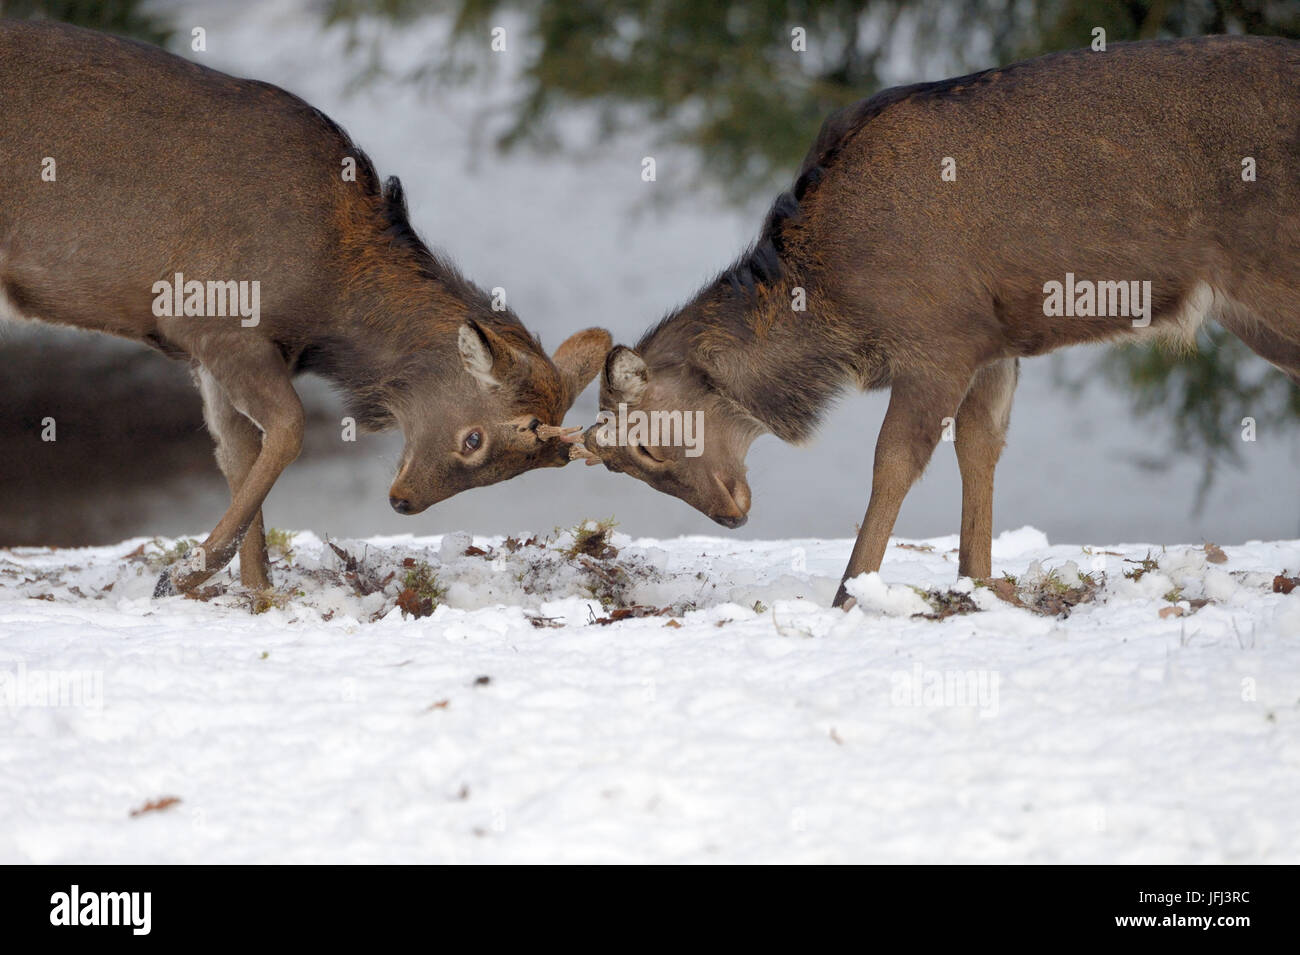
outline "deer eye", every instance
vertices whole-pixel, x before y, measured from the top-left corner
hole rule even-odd
[[[468,453],[472,453],[478,450],[482,444],[482,432],[476,429],[470,432],[465,438],[463,444],[464,450]]]
[[[662,460],[656,457],[647,450],[645,446],[638,444],[637,449],[640,455],[657,464],[664,462]]]

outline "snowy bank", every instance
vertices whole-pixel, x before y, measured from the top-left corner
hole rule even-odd
[[[1300,787],[1300,587],[1300,541],[1211,546],[1053,546],[1033,528],[1003,534],[994,544],[995,574],[988,586],[956,580],[956,538],[892,542],[882,572],[853,582],[859,605],[846,613],[829,608],[850,541],[635,540],[588,531],[472,539],[468,534],[325,542],[304,532],[276,552],[274,593],[247,594],[225,570],[198,599],[149,597],[160,568],[183,550],[167,540],[79,550],[0,549],[0,862],[481,861],[863,861],[1300,862],[1295,794]]]

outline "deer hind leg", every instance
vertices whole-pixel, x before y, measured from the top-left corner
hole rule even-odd
[[[849,598],[844,582],[861,574],[878,570],[901,505],[912,485],[922,474],[942,433],[944,418],[954,416],[971,383],[970,375],[947,372],[944,378],[937,375],[907,377],[895,375],[890,401],[877,441],[871,494],[866,514],[832,606],[845,607]]]
[[[256,425],[234,407],[219,384],[205,368],[198,366],[194,374],[203,401],[205,422],[215,441],[215,456],[230,488],[232,502],[246,479],[261,449],[262,433]],[[270,588],[269,566],[262,512],[260,508],[239,545],[241,584],[251,589],[260,590]]]
[[[285,467],[296,458],[301,448],[304,419],[303,408],[292,386],[289,371],[277,348],[271,342],[242,340],[232,343],[228,338],[211,338],[190,351],[219,386],[235,409],[256,424],[262,432],[261,446],[241,484],[233,493],[230,507],[198,550],[203,560],[202,567],[189,567],[170,576],[165,574],[155,591],[156,595],[193,589],[227,564],[233,557],[242,540],[260,512],[264,499]]]
[[[991,551],[994,473],[1005,442],[1014,392],[1019,374],[1018,359],[1008,357],[986,365],[977,372],[956,416],[955,446],[962,482],[962,512],[959,557],[959,576],[983,579],[991,576]]]

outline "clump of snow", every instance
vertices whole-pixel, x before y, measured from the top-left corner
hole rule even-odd
[[[1080,575],[1079,565],[1073,560],[1067,561],[1056,568],[1046,569],[1040,560],[1031,560],[1024,574],[1020,576],[1019,582],[1023,587],[1037,588],[1050,583],[1066,588],[1077,588],[1083,586],[1084,582]]]
[[[857,602],[861,609],[891,616],[909,616],[929,613],[931,608],[924,598],[911,586],[887,584],[878,572],[861,575],[846,582],[846,590]]]
[[[995,537],[992,543],[992,552],[995,559],[1011,559],[1025,554],[1042,550],[1048,546],[1047,536],[1041,531],[1029,525],[1016,530],[1004,532]]]

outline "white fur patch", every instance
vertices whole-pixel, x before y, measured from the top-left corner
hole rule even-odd
[[[1018,377],[1014,359],[1003,359],[998,367],[985,371],[998,376],[998,389],[990,395],[988,402],[991,420],[1005,433],[1008,427],[1014,396],[1018,382]]]
[[[465,369],[476,379],[486,387],[496,387],[500,384],[492,374],[493,360],[491,353],[479,335],[469,325],[461,325],[458,336],[458,347]]]
[[[1199,329],[1212,312],[1217,298],[1222,301],[1223,297],[1207,283],[1202,281],[1197,283],[1186,297],[1172,320],[1164,320],[1144,328],[1133,328],[1132,337],[1141,340],[1161,339],[1172,345],[1192,348],[1195,344]]]
[[[610,362],[609,371],[609,385],[620,397],[629,402],[634,403],[639,400],[648,382],[648,371],[643,359],[630,349],[623,349],[616,354]]]

